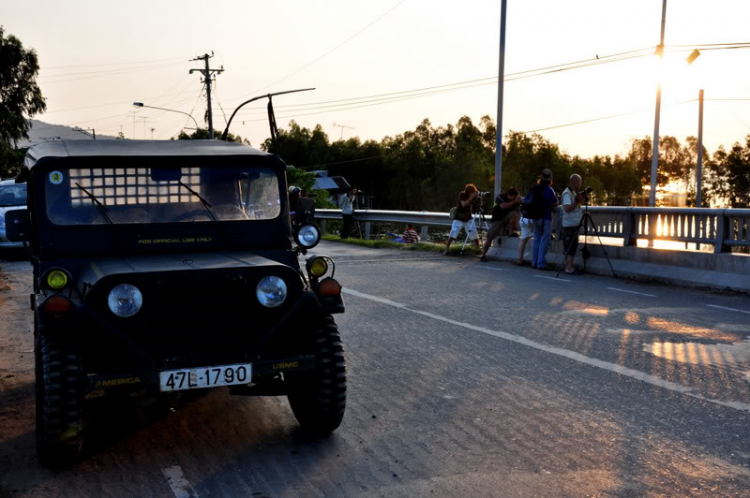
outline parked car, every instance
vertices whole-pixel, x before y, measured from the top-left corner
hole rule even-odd
[[[6,180],[0,180],[0,250],[23,247],[23,242],[17,241],[10,241],[6,238],[5,213],[10,210],[26,209],[27,201],[27,187],[25,183],[17,184],[13,178]]]
[[[27,239],[32,259],[34,292],[31,296],[35,341],[37,451],[44,466],[63,467],[77,459],[86,440],[87,399],[94,396],[105,402],[119,393],[156,395],[184,390],[228,387],[231,394],[255,396],[285,396],[302,428],[321,435],[335,430],[343,419],[346,396],[346,370],[342,340],[332,315],[345,312],[340,286],[333,276],[335,265],[329,257],[311,256],[300,265],[300,258],[321,239],[317,227],[309,223],[292,231],[284,162],[276,156],[241,144],[216,141],[96,141],[45,142],[29,148],[22,173],[29,187],[29,208],[5,214],[14,239]],[[217,411],[216,419],[228,416]]]

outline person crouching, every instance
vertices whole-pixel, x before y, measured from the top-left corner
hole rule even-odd
[[[491,222],[480,259],[483,263],[487,261],[486,255],[493,241],[501,236],[505,230],[510,234],[516,230],[520,217],[519,209],[523,199],[520,196],[518,191],[515,187],[511,187],[505,194],[498,195],[493,206]]]

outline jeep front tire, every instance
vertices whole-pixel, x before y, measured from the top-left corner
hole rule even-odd
[[[82,448],[83,436],[84,379],[81,356],[78,348],[36,332],[35,342],[36,406],[36,433],[37,451],[40,462],[43,466],[51,468],[63,468],[73,463],[79,456]]]
[[[337,326],[331,316],[326,316],[314,333],[314,350],[316,358],[316,366],[314,372],[285,373],[285,383],[288,383],[288,399],[293,412],[302,429],[318,435],[327,434],[338,428],[343,419],[346,403],[346,368],[344,348]]]

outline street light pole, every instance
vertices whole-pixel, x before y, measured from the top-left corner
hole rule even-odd
[[[655,120],[653,140],[652,169],[651,167],[651,185],[649,199],[649,206],[654,207],[656,203],[657,175],[659,152],[659,136],[660,114],[661,101],[662,81],[657,81],[657,92],[655,114]],[[657,54],[661,58],[664,52],[664,46],[665,28],[667,0],[663,0],[661,27],[660,45],[657,48]]]
[[[157,107],[151,106],[146,105],[141,102],[134,102],[132,106],[143,108],[147,108],[164,111],[170,112],[174,112],[182,114],[187,116],[191,118],[195,125],[197,131],[198,128],[197,122],[191,114],[182,111],[171,109]]]
[[[699,92],[699,116],[697,152],[696,186],[696,208],[702,208],[702,177],[703,155],[703,118],[704,96],[704,91],[702,88]]]
[[[502,156],[502,121],[504,82],[504,69],[505,49],[506,27],[507,0],[502,0],[501,5],[501,25],[500,34],[499,57],[498,86],[498,97],[496,127],[496,144],[495,167],[495,180],[494,187],[495,199],[500,194],[501,190]]]

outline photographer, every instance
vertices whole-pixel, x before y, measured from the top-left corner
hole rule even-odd
[[[562,205],[563,209],[562,216],[562,235],[563,245],[565,252],[565,274],[581,274],[574,267],[573,263],[579,240],[579,229],[583,214],[581,209],[581,205],[585,200],[586,192],[579,192],[582,184],[582,178],[577,174],[573,174],[570,178],[569,187],[562,193]]]
[[[516,230],[520,216],[520,206],[523,200],[515,187],[511,187],[505,194],[499,194],[495,201],[492,212],[491,222],[486,239],[484,243],[480,261],[485,262],[487,261],[486,255],[494,239],[500,237],[505,228],[511,233]]]
[[[460,192],[458,197],[455,214],[455,218],[452,224],[452,228],[443,254],[447,255],[452,242],[457,238],[462,228],[465,230],[469,238],[479,247],[478,233],[473,216],[475,209],[481,205],[481,199],[475,185],[471,184],[467,184],[462,192]]]
[[[543,270],[549,269],[546,260],[546,256],[551,237],[552,219],[552,213],[558,203],[557,197],[551,186],[553,182],[553,176],[551,170],[545,168],[540,174],[538,182],[531,190],[524,201],[524,206],[528,213],[528,218],[533,221],[532,268]]]
[[[354,221],[354,208],[357,201],[357,190],[356,186],[352,186],[348,192],[340,196],[338,205],[342,212],[343,226],[341,232],[341,238],[345,239],[349,237]]]

